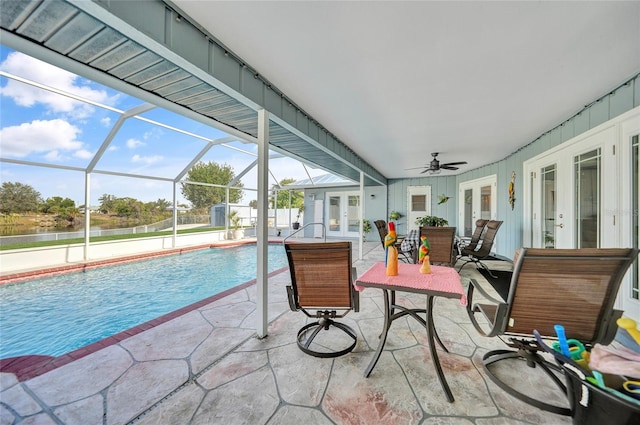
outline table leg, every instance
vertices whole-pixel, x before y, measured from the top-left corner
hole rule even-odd
[[[436,350],[434,339],[435,329],[433,321],[433,297],[427,294],[427,331],[429,347],[432,360],[441,385],[446,395],[449,402],[453,402],[454,398],[442,370]]]
[[[383,331],[379,338],[380,339],[379,344],[373,357],[364,373],[364,377],[368,377],[377,363],[385,344],[387,336],[391,323],[391,310],[389,296],[389,291],[383,289],[384,305],[384,320]],[[394,293],[393,296],[395,296],[395,291],[391,291]]]

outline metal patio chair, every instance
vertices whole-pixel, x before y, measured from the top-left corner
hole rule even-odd
[[[463,248],[460,254],[454,262],[454,266],[458,260],[463,260],[464,262],[458,270],[460,272],[468,263],[475,263],[477,268],[484,268],[492,277],[496,277],[491,272],[491,271],[481,260],[491,259],[491,251],[497,232],[504,221],[490,220],[486,223],[486,229],[480,243],[479,243],[474,247],[471,246]]]
[[[619,287],[628,268],[638,256],[638,249],[609,248],[593,249],[544,249],[522,248],[516,260],[506,302],[492,298],[474,279],[470,280],[467,295],[468,300],[467,311],[472,324],[481,335],[492,337],[497,336],[515,350],[495,350],[486,353],[483,358],[483,367],[491,380],[511,395],[541,409],[564,415],[570,415],[569,409],[532,398],[502,381],[492,370],[490,366],[509,359],[524,360],[529,367],[539,366],[564,393],[567,389],[554,371],[560,371],[559,366],[546,360],[538,353],[544,351],[537,342],[533,334],[536,329],[545,339],[556,338],[554,326],[558,324],[565,328],[566,337],[578,340],[588,347],[596,343],[607,344],[613,340],[617,329],[616,321],[623,312],[614,309],[614,304]],[[488,323],[489,330],[476,319],[482,315]],[[479,302],[474,299],[475,290],[486,299]]]
[[[333,319],[343,317],[352,310],[359,311],[359,294],[353,286],[356,276],[356,269],[352,265],[352,251],[351,242],[284,243],[291,277],[291,286],[287,286],[288,301],[292,311],[302,311],[307,317],[319,319],[307,324],[298,331],[297,338],[298,347],[307,354],[324,358],[341,356],[353,350],[357,341],[356,333],[352,328]],[[350,344],[345,348],[333,350],[334,343],[322,350],[315,339],[322,330],[329,331],[333,327],[345,333]],[[336,335],[330,339],[337,343],[342,340]]]
[[[483,219],[478,219],[475,223],[475,228],[470,239],[466,241],[466,238],[460,238],[459,242],[457,245],[457,250],[460,257],[463,249],[471,249],[475,250],[482,237],[485,230],[487,224],[489,220]]]
[[[413,263],[413,251],[406,251],[402,249],[400,239],[395,245],[398,252],[398,259],[403,262],[408,263]],[[375,220],[374,223],[378,231],[379,235],[382,244],[383,250],[385,247],[385,238],[388,232],[388,226],[386,221],[382,220]]]
[[[451,266],[455,263],[455,251],[454,246],[456,227],[442,227],[422,226],[420,229],[420,236],[426,236],[429,242],[430,248],[429,259],[431,264]]]

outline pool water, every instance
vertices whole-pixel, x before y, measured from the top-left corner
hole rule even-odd
[[[256,245],[245,245],[236,247],[206,249],[94,269],[33,280],[21,283],[0,285],[0,358],[34,354],[56,356],[69,352],[249,281],[255,279],[257,266]],[[280,245],[268,245],[268,271],[272,272],[288,265],[284,248]]]

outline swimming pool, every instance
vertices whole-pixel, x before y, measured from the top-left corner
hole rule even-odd
[[[58,356],[120,332],[249,281],[256,278],[256,244],[232,247],[205,249],[93,269],[78,273],[72,273],[37,279],[21,283],[0,285],[0,358],[34,354]],[[268,271],[272,272],[288,265],[284,248],[280,244],[268,246]]]

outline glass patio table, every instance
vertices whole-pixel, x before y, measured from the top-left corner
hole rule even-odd
[[[461,305],[466,306],[467,300],[462,287],[460,277],[454,268],[442,266],[431,266],[432,274],[423,274],[419,272],[421,264],[410,264],[398,263],[398,276],[387,276],[384,262],[377,262],[354,282],[355,290],[362,291],[367,288],[377,288],[383,290],[384,302],[384,323],[378,346],[374,355],[365,371],[364,376],[369,377],[383,350],[389,329],[393,321],[409,314],[426,328],[427,332],[430,354],[440,382],[449,402],[453,402],[454,398],[442,370],[437,353],[434,340],[436,340],[445,352],[449,352],[438,336],[433,323],[433,301],[435,297],[441,297],[459,299]],[[413,309],[395,304],[395,291],[416,293],[426,295],[426,309]],[[425,313],[425,320],[418,313]]]

